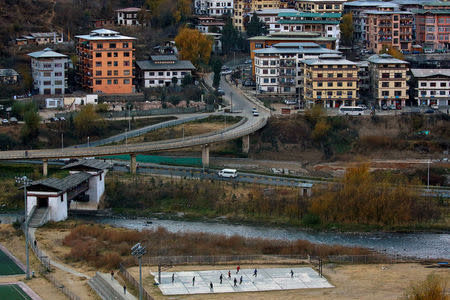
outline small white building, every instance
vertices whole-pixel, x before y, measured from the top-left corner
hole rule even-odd
[[[48,178],[32,182],[27,188],[27,214],[32,222],[29,223],[39,226],[49,221],[62,221],[67,218],[69,209],[97,210],[100,200],[104,197],[105,187],[105,177],[109,164],[99,160],[81,160],[67,165],[62,168],[70,171],[70,175],[64,178]]]
[[[414,98],[417,105],[428,106],[450,106],[450,69],[411,69],[414,83]]]
[[[222,21],[212,17],[199,17],[198,20],[198,24],[196,25],[196,29],[200,31],[202,33],[217,33],[221,31],[225,25],[226,24]]]
[[[140,84],[145,88],[169,86],[174,84],[174,78],[176,78],[176,85],[180,85],[183,78],[187,75],[192,75],[192,71],[196,69],[191,62],[187,60],[178,60],[175,55],[158,55],[154,56],[151,56],[151,60],[141,61],[136,62]]]
[[[115,11],[116,13],[116,21],[118,25],[123,26],[134,26],[141,25],[138,18],[138,14],[141,10],[141,8],[134,7],[130,7],[128,8],[120,9]]]
[[[231,16],[233,13],[233,0],[194,0],[194,8],[195,14],[200,15],[205,15],[219,17],[229,14]]]
[[[68,63],[68,59],[66,55],[56,52],[49,48],[45,48],[44,50],[27,54],[31,57],[31,65],[34,89],[41,95],[64,95],[67,87],[66,69]]]
[[[45,108],[50,109],[55,109],[63,107],[63,99],[59,98],[46,98],[45,101]]]
[[[19,45],[36,45],[57,44],[62,43],[64,42],[64,38],[63,34],[60,34],[56,32],[40,32],[36,33],[31,33],[27,35],[23,35],[22,37],[16,39],[16,44]]]
[[[76,96],[64,97],[64,106],[68,106],[83,105],[91,104],[95,105],[98,104],[98,95],[96,94],[86,94],[88,95],[80,96]]]

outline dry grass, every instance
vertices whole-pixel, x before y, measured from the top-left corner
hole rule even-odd
[[[404,297],[400,298],[403,300],[449,300],[450,296],[446,292],[447,282],[441,277],[435,274],[431,274],[427,276],[425,281],[412,285],[406,293]]]
[[[229,237],[215,234],[186,232],[172,233],[163,228],[152,230],[137,231],[113,228],[90,224],[77,226],[64,238],[62,244],[71,248],[70,253],[65,255],[67,260],[85,262],[97,268],[109,269],[117,267],[120,262],[130,258],[129,249],[137,242],[143,243],[147,246],[148,252],[157,255],[175,256],[180,255],[255,255],[259,254],[304,255],[324,256],[342,254],[367,254],[371,252],[367,249],[313,244],[305,240],[289,241],[249,238],[234,236]]]

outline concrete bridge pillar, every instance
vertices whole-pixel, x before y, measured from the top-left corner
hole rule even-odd
[[[246,154],[250,153],[249,152],[250,144],[250,136],[248,135],[242,137],[242,152]]]
[[[130,154],[130,173],[134,175],[135,174],[136,174],[137,167],[136,162],[136,154]]]
[[[210,146],[207,144],[206,144],[202,146],[202,163],[203,167],[209,167],[209,152]]]
[[[43,168],[43,176],[46,176],[44,177],[48,176],[48,161],[47,159],[43,159],[43,166],[42,164]]]

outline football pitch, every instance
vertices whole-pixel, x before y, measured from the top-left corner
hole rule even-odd
[[[0,276],[16,275],[21,274],[25,274],[24,270],[8,255],[5,253],[6,249],[3,252],[2,248],[5,249],[0,246]],[[4,298],[7,299],[9,298]]]
[[[6,284],[4,285],[0,285],[0,299],[17,300],[22,300],[27,299],[25,300],[29,300],[33,299],[18,285],[16,284]]]

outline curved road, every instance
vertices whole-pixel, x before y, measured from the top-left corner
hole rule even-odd
[[[231,94],[233,105],[233,111],[240,111],[239,115],[243,116],[245,121],[238,123],[240,126],[231,126],[223,131],[214,132],[202,135],[154,142],[124,145],[116,145],[99,147],[77,148],[51,149],[4,151],[0,151],[0,160],[25,159],[55,159],[64,158],[89,157],[123,154],[132,154],[156,151],[176,149],[222,142],[242,137],[250,134],[265,126],[269,115],[268,111],[264,107],[257,103],[253,103],[244,96],[241,91],[230,85],[226,81],[222,79],[221,84],[221,88],[226,92],[225,99],[230,99]],[[260,117],[253,117],[251,109],[257,106],[260,113]],[[206,78],[208,85],[211,81],[212,74]]]

